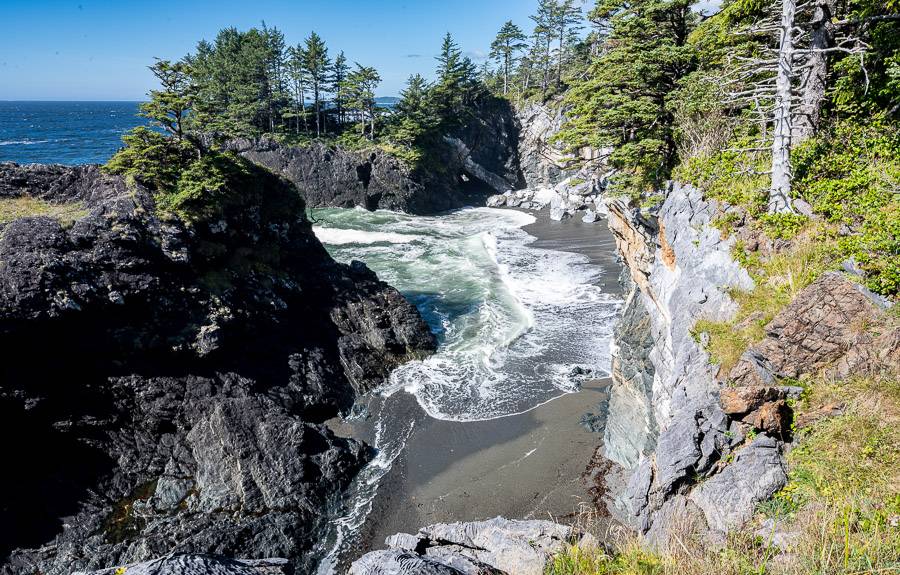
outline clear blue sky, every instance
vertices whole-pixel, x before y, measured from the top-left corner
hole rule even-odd
[[[157,57],[176,60],[192,50],[199,39],[213,39],[219,29],[230,26],[246,29],[263,21],[284,31],[288,43],[298,43],[314,28],[326,41],[332,54],[343,49],[350,60],[377,67],[383,79],[378,95],[397,95],[411,72],[430,76],[443,33],[450,31],[465,52],[480,64],[495,33],[507,18],[527,29],[537,0],[253,0],[240,1],[110,0],[0,0],[0,100],[141,100],[155,82],[146,67]]]

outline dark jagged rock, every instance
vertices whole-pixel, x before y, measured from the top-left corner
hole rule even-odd
[[[0,479],[0,572],[57,574],[142,561],[174,551],[250,557],[287,557],[295,568],[306,568],[308,550],[335,493],[344,488],[369,455],[362,444],[335,436],[320,422],[349,407],[356,395],[380,383],[394,366],[434,350],[434,339],[412,305],[359,262],[347,266],[334,262],[315,238],[295,187],[260,168],[249,186],[229,196],[218,217],[189,225],[178,219],[158,217],[150,191],[99,172],[98,168],[0,164],[0,199],[28,195],[54,202],[80,202],[90,213],[67,225],[48,217],[27,217],[0,225],[0,342],[5,358],[0,367],[0,428],[18,470]]]
[[[282,575],[287,561],[280,559],[250,560],[239,560],[224,558],[216,556],[191,554],[177,554],[136,564],[100,570],[85,574],[76,572],[72,575]],[[124,574],[120,568],[125,567]]]
[[[427,166],[411,169],[395,156],[375,146],[365,150],[348,150],[339,146],[316,142],[303,146],[282,145],[271,139],[235,139],[228,142],[226,147],[290,180],[301,191],[310,207],[362,207],[370,210],[385,209],[420,214],[430,214],[474,204],[483,205],[489,195],[520,187],[524,183],[518,165],[518,123],[508,103],[498,99],[488,98],[475,106],[470,117],[431,150]]]

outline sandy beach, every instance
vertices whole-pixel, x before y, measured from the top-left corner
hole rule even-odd
[[[372,510],[349,559],[383,545],[384,538],[398,532],[414,532],[421,526],[437,522],[467,521],[485,519],[500,515],[510,518],[537,518],[563,521],[591,505],[591,495],[581,477],[601,439],[579,423],[583,415],[594,410],[605,397],[609,379],[600,379],[586,382],[579,392],[562,395],[525,413],[486,421],[463,422],[443,421],[428,417],[412,396],[401,392],[386,400],[378,397],[370,398],[369,412],[377,412],[390,400],[391,417],[416,422],[405,447],[381,482]],[[532,246],[583,254],[604,270],[600,283],[606,293],[619,294],[618,275],[621,268],[616,261],[613,240],[604,221],[588,224],[573,220],[562,222],[551,221],[545,214],[538,214],[539,220],[523,229],[539,239]],[[374,432],[370,419],[356,422],[332,422],[337,433],[372,441]]]

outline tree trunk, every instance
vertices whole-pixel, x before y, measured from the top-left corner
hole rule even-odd
[[[506,52],[504,60],[504,95],[508,95],[508,83],[510,63],[510,57],[509,52]]]
[[[817,2],[811,23],[810,52],[808,63],[808,69],[802,82],[802,91],[801,101],[793,129],[792,137],[795,142],[800,142],[813,136],[816,132],[822,107],[825,100],[826,84],[828,69],[828,54],[823,51],[833,46],[834,38],[834,30],[831,21],[834,0],[825,0]]]
[[[791,80],[793,68],[794,49],[792,32],[796,7],[796,0],[782,0],[781,32],[777,66],[775,107],[774,114],[774,134],[772,146],[771,185],[769,194],[768,213],[793,213],[790,197],[791,183],[790,151],[791,147]]]

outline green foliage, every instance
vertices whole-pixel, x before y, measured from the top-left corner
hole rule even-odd
[[[556,138],[574,148],[590,146],[597,148],[613,146],[610,162],[619,172],[615,184],[623,191],[636,195],[660,186],[677,161],[671,97],[679,82],[695,65],[695,54],[686,39],[697,22],[687,0],[640,0],[630,3],[619,0],[600,0],[591,14],[592,21],[607,22],[611,30],[602,50],[589,69],[586,79],[572,88],[564,97],[564,104],[570,107],[569,120]]]
[[[796,236],[809,220],[806,216],[790,213],[765,213],[758,218],[767,236],[773,239],[790,239]]]
[[[191,68],[194,81],[197,87],[197,94],[190,126],[197,131],[214,132],[236,136],[252,136],[273,130],[281,121],[279,111],[286,106],[286,95],[281,74],[284,64],[284,37],[277,29],[250,29],[244,33],[232,27],[220,31],[213,43],[202,41],[197,45],[196,53],[186,59]]]
[[[844,256],[854,258],[867,275],[866,283],[873,290],[886,295],[900,292],[900,211],[900,128],[880,114],[864,122],[849,120],[839,122],[799,147],[793,154],[797,194],[806,199],[827,221],[843,225],[849,232],[840,238],[839,245]]]
[[[180,175],[173,190],[159,190],[157,197],[157,205],[162,211],[175,214],[188,221],[209,220],[220,214],[223,206],[228,200],[230,194],[237,192],[238,183],[245,183],[251,175],[244,161],[239,160],[234,154],[213,152],[189,164]]]
[[[143,127],[137,127],[122,137],[125,146],[114,155],[102,169],[106,172],[132,178],[157,190],[166,190],[174,188],[181,174],[195,155],[193,147],[186,142],[167,137],[156,131]]]
[[[695,185],[713,199],[744,208],[751,216],[758,217],[765,213],[767,202],[768,176],[762,173],[765,169],[768,161],[764,155],[754,152],[737,151],[752,145],[752,138],[748,137],[732,142],[731,149],[726,149],[707,155],[699,155],[689,159],[675,169],[673,176],[681,181]]]
[[[507,21],[500,30],[491,45],[491,57],[498,61],[502,71],[503,81],[503,94],[506,95],[509,91],[509,80],[517,60],[518,53],[528,45],[524,42],[527,38],[522,30],[515,24],[511,21]]]
[[[140,104],[140,115],[151,120],[154,125],[163,129],[180,140],[184,138],[185,126],[189,112],[193,106],[196,95],[196,88],[191,78],[192,70],[188,62],[179,62],[173,63],[166,60],[158,60],[150,69],[161,84],[162,90],[153,90],[149,93],[150,101]]]
[[[740,243],[736,243],[736,256],[752,275],[756,285],[752,291],[733,290],[730,294],[739,307],[731,321],[698,320],[692,329],[693,334],[706,333],[710,339],[706,348],[714,362],[727,374],[747,348],[762,339],[765,334],[764,328],[793,298],[800,291],[826,271],[835,267],[839,261],[834,239],[827,229],[808,229],[802,236],[795,238],[792,248],[764,260],[746,256]]]

